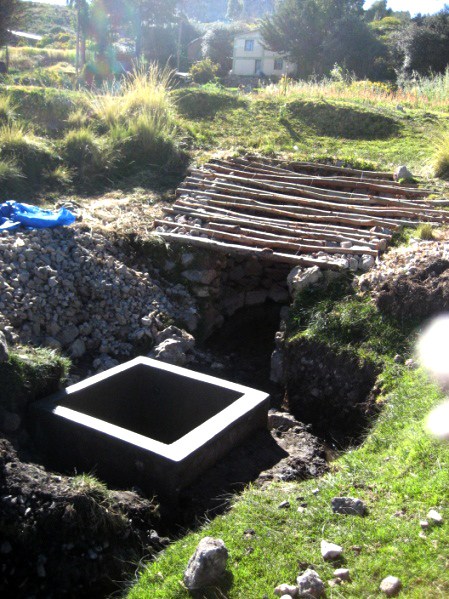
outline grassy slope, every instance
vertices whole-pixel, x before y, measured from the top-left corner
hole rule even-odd
[[[352,582],[328,593],[333,597],[379,597],[378,588],[381,579],[388,575],[399,576],[404,584],[403,596],[418,598],[444,597],[449,595],[449,549],[447,545],[447,525],[433,529],[421,539],[419,522],[431,507],[438,507],[448,518],[449,453],[447,447],[431,440],[423,429],[423,417],[440,396],[438,390],[430,384],[422,373],[397,369],[390,374],[388,401],[378,424],[361,449],[347,453],[334,463],[333,472],[319,481],[271,486],[268,490],[247,490],[237,501],[232,511],[170,547],[156,562],[148,566],[139,582],[130,592],[129,598],[171,598],[189,596],[180,583],[185,566],[199,539],[207,535],[223,538],[230,552],[229,569],[233,577],[232,587],[224,596],[234,598],[271,596],[275,586],[282,582],[294,583],[302,562],[313,564],[324,580],[330,580],[335,566],[324,563],[320,555],[320,542],[322,538],[342,545],[345,550],[345,566],[351,570]],[[336,494],[360,497],[369,505],[369,515],[363,519],[333,515],[329,502]],[[286,498],[291,502],[290,510],[280,510],[277,506]],[[243,532],[251,527],[257,535],[247,540]],[[303,502],[307,503],[306,511],[298,514],[297,507]],[[222,597],[218,592],[211,591],[207,597]],[[359,555],[352,549],[354,545],[362,547]]]
[[[293,583],[306,564],[313,564],[324,580],[331,580],[334,565],[324,563],[320,554],[320,540],[324,538],[342,545],[345,550],[344,564],[351,569],[352,582],[328,590],[328,597],[378,597],[380,580],[387,575],[399,575],[404,585],[402,596],[418,598],[449,596],[449,554],[446,526],[432,528],[422,539],[419,522],[433,506],[449,518],[449,452],[447,446],[434,441],[425,432],[423,423],[427,413],[441,398],[441,392],[419,371],[411,371],[392,363],[391,356],[400,349],[401,353],[409,346],[405,336],[409,332],[384,321],[365,303],[351,300],[340,302],[334,310],[327,304],[307,315],[306,322],[293,310],[297,329],[310,338],[326,339],[325,331],[332,325],[331,345],[351,343],[357,336],[358,351],[373,353],[386,365],[382,376],[384,409],[378,422],[361,447],[345,454],[333,464],[332,472],[320,480],[271,486],[267,490],[247,489],[236,501],[230,512],[181,539],[144,569],[139,580],[128,594],[131,599],[189,597],[182,584],[183,571],[200,538],[207,535],[223,538],[230,552],[229,569],[231,576],[222,588],[200,593],[196,597],[271,597],[275,586],[282,582]],[[246,96],[235,101],[225,98],[222,108],[218,99],[198,108],[198,98],[185,99],[178,91],[178,107],[203,157],[218,148],[234,151],[293,152],[300,158],[331,157],[362,163],[369,161],[385,169],[405,162],[418,173],[425,174],[437,134],[447,126],[447,113],[416,110],[403,112],[388,104],[368,105],[359,102],[261,98]],[[364,519],[333,515],[329,502],[336,495],[357,496],[369,505],[369,515]],[[367,319],[371,323],[362,336],[356,324]],[[280,510],[277,506],[286,498],[291,502],[290,510]],[[246,529],[255,529],[256,535],[248,538],[243,534]],[[305,512],[296,511],[301,503],[308,503]],[[354,545],[361,547],[360,555],[353,549]]]
[[[219,149],[237,153],[256,151],[268,155],[279,152],[294,153],[297,157],[308,159],[330,157],[362,163],[368,161],[390,169],[399,164],[407,164],[422,174],[426,172],[426,167],[434,149],[435,136],[447,127],[449,115],[443,112],[426,112],[422,110],[399,111],[394,106],[385,104],[368,105],[355,101],[331,100],[309,100],[261,97],[247,95],[232,102],[223,94],[223,105],[221,109],[213,91],[209,93],[214,108],[208,111],[203,97],[204,110],[200,111],[196,108],[193,95],[187,103],[182,92],[177,92],[179,109],[184,118],[184,126],[188,129],[201,153]]]

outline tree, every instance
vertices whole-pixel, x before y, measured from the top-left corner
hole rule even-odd
[[[397,35],[397,47],[402,59],[402,73],[408,76],[414,72],[424,75],[432,73],[443,73],[449,65],[449,7],[446,7],[435,15],[415,18],[412,23]]]
[[[243,5],[241,0],[228,0],[227,11],[226,18],[231,21],[235,21],[238,20],[242,13]]]
[[[78,76],[80,67],[82,68],[86,61],[86,39],[89,27],[89,6],[87,0],[67,0],[67,5],[71,8],[75,8],[76,12],[76,71]]]
[[[202,52],[204,58],[208,58],[215,64],[219,65],[218,76],[225,76],[230,70],[232,66],[233,45],[235,30],[232,26],[220,25],[216,25],[208,30],[203,39]]]
[[[393,10],[391,8],[387,8],[387,0],[376,0],[365,12],[365,20],[369,22],[382,20],[383,18],[391,16],[393,14]]]
[[[364,63],[374,60],[376,52],[382,52],[381,43],[375,43],[375,39],[363,21],[363,0],[283,0],[271,17],[266,17],[262,22],[261,29],[264,40],[271,50],[286,54],[297,66],[298,74],[303,77],[326,74],[335,62],[341,61],[349,69],[351,64],[357,68],[358,74],[365,76],[359,56],[363,56]]]
[[[0,0],[0,46],[7,46],[9,39],[9,31],[13,25],[15,18],[19,5],[18,0]],[[8,61],[8,53],[7,55],[7,63]]]

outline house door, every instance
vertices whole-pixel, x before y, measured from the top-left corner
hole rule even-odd
[[[255,62],[255,74],[257,75],[261,75],[262,73],[262,60],[260,59],[256,59]]]

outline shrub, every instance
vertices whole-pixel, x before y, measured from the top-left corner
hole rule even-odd
[[[8,198],[12,194],[20,192],[23,187],[23,182],[24,176],[20,167],[14,160],[0,160],[0,198]]]
[[[45,171],[53,167],[56,162],[56,157],[53,152],[47,141],[36,136],[21,125],[15,124],[10,124],[0,127],[0,159],[12,160],[19,165],[23,173],[31,184],[36,184],[40,182]]]
[[[433,167],[434,175],[443,179],[449,179],[449,133],[447,133],[438,139],[437,146],[433,158]]]
[[[12,122],[15,118],[15,108],[12,103],[10,96],[0,96],[0,124],[8,123]]]
[[[417,237],[422,240],[433,240],[434,238],[434,230],[431,224],[429,223],[424,223],[420,225],[419,225],[416,230],[416,237]]]
[[[96,136],[94,132],[88,128],[85,127],[80,129],[69,131],[65,136],[60,145],[61,154],[64,160],[67,164],[74,172],[74,181],[80,185],[87,187],[92,183],[100,179],[104,179],[113,165],[113,160],[112,149],[108,139]]]
[[[176,140],[177,135],[175,125],[161,121],[159,117],[151,114],[142,114],[132,121],[131,121],[127,130],[129,136],[123,140],[125,157],[127,162],[137,166],[165,165],[179,155]]]
[[[190,69],[190,74],[194,82],[201,84],[207,83],[213,80],[217,73],[219,69],[219,65],[215,64],[208,57],[192,65]]]

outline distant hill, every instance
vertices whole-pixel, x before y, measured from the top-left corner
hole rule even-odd
[[[20,3],[19,22],[18,20],[17,29],[40,35],[45,35],[51,33],[54,28],[61,28],[66,31],[75,31],[73,11],[64,6],[51,5],[35,2],[30,2],[24,1]]]

